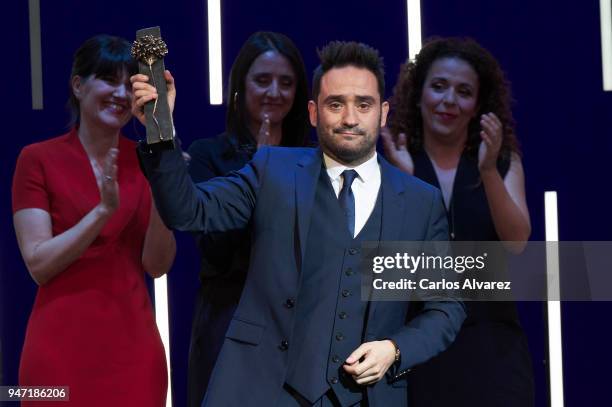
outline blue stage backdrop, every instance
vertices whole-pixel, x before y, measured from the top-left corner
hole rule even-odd
[[[570,2],[517,0],[510,2],[482,0],[428,0],[422,2],[423,36],[471,36],[497,56],[513,85],[518,134],[524,150],[524,163],[534,240],[543,240],[543,193],[547,190],[558,190],[561,240],[611,240],[612,218],[609,214],[610,195],[609,180],[610,174],[612,93],[602,91],[599,1]],[[165,63],[177,78],[178,100],[174,122],[185,145],[200,137],[211,137],[224,130],[224,106],[209,106],[206,1],[88,1],[66,0],[59,2],[42,2],[40,10],[44,91],[44,110],[32,111],[30,71],[28,1],[5,4],[5,34],[3,38],[3,80],[5,92],[0,174],[0,323],[2,347],[2,385],[17,385],[18,364],[26,326],[36,289],[19,255],[12,225],[10,188],[16,157],[24,145],[64,133],[68,118],[65,108],[72,54],[84,40],[101,32],[132,38],[138,28],[160,25],[170,51]],[[223,69],[225,82],[234,57],[245,39],[256,30],[272,30],[288,34],[302,51],[309,73],[317,64],[316,49],[331,40],[361,40],[379,49],[386,59],[388,95],[407,54],[406,1],[396,0],[374,2],[365,0],[296,2],[273,0],[253,2],[222,0]],[[612,329],[609,323],[612,303],[566,303],[563,307],[563,324],[566,406],[609,405],[609,368],[612,364]],[[187,358],[193,302],[198,285],[198,257],[190,235],[178,235],[178,256],[169,277],[171,325],[173,395],[176,407],[186,405]],[[527,332],[536,374],[537,406],[546,406],[548,396],[545,360],[546,355],[544,307],[541,303],[520,304],[521,318]],[[141,128],[129,124],[125,132],[135,138],[143,137]]]

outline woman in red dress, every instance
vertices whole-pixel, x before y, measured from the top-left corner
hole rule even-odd
[[[102,35],[86,41],[75,54],[70,85],[75,125],[68,134],[25,147],[19,156],[13,182],[13,203],[14,223],[20,249],[29,272],[39,287],[28,325],[20,365],[19,380],[21,386],[68,386],[70,402],[58,405],[99,406],[161,406],[165,404],[167,377],[165,354],[157,328],[144,278],[144,271],[156,278],[169,270],[175,255],[175,241],[171,232],[163,225],[152,202],[149,187],[139,168],[134,143],[120,135],[121,128],[131,119],[131,87],[128,78],[137,70],[129,54],[131,44],[120,38]]]

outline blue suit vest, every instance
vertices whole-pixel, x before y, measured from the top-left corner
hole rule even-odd
[[[363,341],[363,335],[367,314],[367,302],[361,300],[360,290],[361,286],[359,268],[361,257],[361,241],[380,241],[382,208],[380,191],[373,211],[363,228],[354,239],[350,235],[343,210],[334,192],[327,173],[323,167],[318,179],[307,241],[296,306],[296,317],[293,334],[294,342],[289,354],[289,366],[286,383],[313,403],[331,388],[343,406],[349,406],[361,401],[364,388],[356,384],[351,376],[346,374],[342,367],[345,360]]]

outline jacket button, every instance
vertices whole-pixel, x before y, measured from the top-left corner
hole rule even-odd
[[[345,270],[345,274],[348,276],[354,275],[352,274],[354,273],[352,268],[348,268]]]
[[[342,341],[344,339],[344,335],[341,333],[337,333],[335,337],[337,341]]]
[[[289,346],[289,342],[286,340],[282,340],[279,346],[278,347],[281,351],[285,351],[287,350]]]
[[[331,383],[335,385],[336,384],[337,384],[339,380],[338,379],[337,377],[332,377],[330,381],[331,381]]]
[[[332,362],[334,363],[338,363],[340,362],[340,358],[336,355],[335,354],[332,358]]]
[[[346,289],[342,291],[342,296],[345,297],[345,298],[350,296],[350,291]]]
[[[339,313],[339,318],[342,319],[346,319],[348,316],[349,315],[345,312],[343,311]]]
[[[359,249],[355,248],[350,248],[349,250],[349,254],[354,255],[358,253],[359,253]]]
[[[295,299],[291,298],[288,298],[285,302],[285,304],[284,304],[286,308],[293,308],[295,304]]]

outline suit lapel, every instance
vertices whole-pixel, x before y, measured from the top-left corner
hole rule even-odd
[[[312,154],[304,156],[298,161],[295,174],[296,191],[297,224],[298,230],[300,254],[299,265],[301,270],[302,261],[304,257],[311,215],[315,194],[315,190],[322,166],[322,158],[320,149],[315,149]]]
[[[382,157],[378,154],[381,171],[382,205],[382,219],[380,243],[396,241],[401,240],[401,233],[405,223],[405,202],[403,195],[405,188],[398,170],[394,168]],[[371,327],[375,320],[375,315],[378,304],[378,301],[371,301],[368,316],[368,332],[372,332]]]
[[[402,198],[405,189],[401,178],[396,169],[392,167],[386,160],[379,155],[379,160],[381,171],[382,205],[382,218],[381,241],[395,241],[400,240],[402,228],[404,227],[404,221],[405,213],[404,206],[405,202]]]

